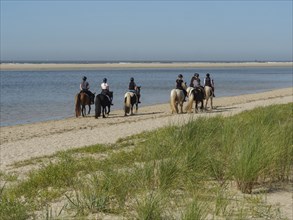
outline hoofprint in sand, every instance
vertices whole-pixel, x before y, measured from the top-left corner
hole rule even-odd
[[[97,144],[115,143],[118,139],[143,132],[174,124],[182,124],[202,116],[211,117],[218,115],[229,116],[258,107],[276,104],[283,104],[293,102],[293,88],[289,88],[276,90],[261,93],[229,97],[215,98],[214,101],[215,110],[197,114],[171,114],[169,103],[139,108],[138,113],[132,116],[124,117],[123,110],[112,111],[107,119],[95,119],[94,115],[90,115],[84,118],[76,118],[74,117],[62,120],[50,121],[31,124],[6,127],[1,127],[0,152],[0,171],[4,172],[8,171],[11,164],[24,160],[53,154],[59,151]],[[293,216],[292,206],[293,208],[292,187],[289,191],[283,192],[274,192],[267,196],[267,201],[273,204],[279,204],[282,210],[290,220]],[[74,108],[72,113],[74,116]]]

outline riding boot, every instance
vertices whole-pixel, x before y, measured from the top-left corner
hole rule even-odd
[[[110,101],[110,105],[113,105],[112,100],[111,98]]]

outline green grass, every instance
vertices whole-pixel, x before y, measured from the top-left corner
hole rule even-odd
[[[271,187],[275,184],[292,182],[293,153],[292,126],[292,104],[260,108],[227,118],[220,117],[208,118],[203,117],[182,126],[171,126],[119,140],[115,145],[97,145],[63,152],[46,159],[53,162],[42,163],[42,158],[38,158],[40,169],[29,173],[27,179],[1,189],[0,219],[8,219],[9,213],[14,212],[16,219],[24,219],[30,216],[34,218],[35,211],[40,210],[47,214],[47,219],[61,218],[65,216],[78,219],[98,213],[111,214],[122,216],[128,219],[201,219],[210,218],[215,219],[222,218],[226,219],[267,218],[281,219],[278,209],[265,204],[262,199],[254,196],[246,197],[240,194],[253,194],[258,188]],[[62,197],[64,205],[57,217],[51,215],[55,212],[48,212],[49,205]],[[8,182],[15,181],[15,177],[10,179],[8,174],[1,173],[1,179]],[[234,189],[228,188],[234,182],[237,186],[239,191],[232,193]],[[108,155],[100,159],[101,155]],[[30,164],[23,161],[23,165]]]

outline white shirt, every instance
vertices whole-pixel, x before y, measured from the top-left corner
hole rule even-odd
[[[102,83],[101,85],[101,89],[104,90],[106,89],[109,90],[109,85],[106,83]]]

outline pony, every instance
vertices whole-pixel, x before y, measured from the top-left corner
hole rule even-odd
[[[213,91],[212,87],[208,86],[206,86],[204,87],[205,93],[205,98],[206,96],[205,100],[206,98],[205,105],[205,109],[207,110],[208,101],[210,100],[210,110],[214,109],[213,108]]]
[[[138,96],[140,96],[140,91],[141,87],[137,87],[137,93],[131,92],[130,91],[125,93],[124,98],[124,116],[127,116],[127,114],[133,115],[133,108],[135,104],[135,111],[137,114],[138,108]]]
[[[97,118],[101,116],[101,112],[103,116],[103,118],[105,118],[105,114],[109,115],[110,111],[111,102],[107,96],[101,93],[102,94],[98,94],[95,99],[95,118]],[[112,97],[113,93],[114,92],[109,92],[112,94],[110,94]],[[108,111],[106,111],[106,109],[108,106]]]
[[[198,104],[201,103],[201,105],[200,109],[203,110],[204,102],[204,95],[202,90],[198,90],[192,87],[188,87],[186,91],[187,91],[187,96],[189,97],[188,99],[188,103],[186,108],[187,112],[191,113],[192,109],[192,105],[195,100],[195,107],[194,112],[197,113],[198,111]]]
[[[86,93],[82,92],[76,94],[75,99],[75,113],[76,117],[78,117],[82,114],[83,118],[86,114],[86,107],[84,106],[88,105],[89,107],[88,114],[90,114],[91,108],[91,102],[90,98]]]
[[[172,89],[170,95],[170,100],[171,112],[172,114],[176,112],[177,113],[179,112],[178,105],[180,105],[180,113],[183,113],[183,109],[184,95],[183,91],[179,89]],[[184,83],[182,83],[182,87],[186,90],[186,84]]]

